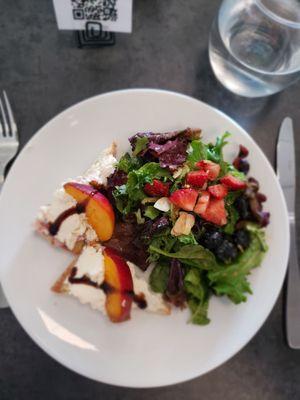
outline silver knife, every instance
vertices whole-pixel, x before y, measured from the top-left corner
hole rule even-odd
[[[289,347],[296,349],[300,349],[300,274],[298,262],[296,240],[295,217],[295,202],[296,180],[295,170],[296,166],[295,161],[295,151],[293,125],[292,119],[287,117],[283,121],[280,128],[279,136],[277,146],[277,172],[279,179],[286,201],[288,210],[290,226],[290,249],[288,273],[287,279],[286,300],[286,336]]]

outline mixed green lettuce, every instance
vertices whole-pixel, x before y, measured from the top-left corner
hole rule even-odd
[[[149,279],[150,286],[154,292],[168,295],[168,290],[172,286],[171,277],[172,263],[177,263],[183,271],[183,279],[178,290],[184,291],[185,301],[191,312],[190,323],[205,325],[210,321],[208,315],[209,300],[212,295],[221,296],[227,296],[232,302],[236,304],[246,301],[247,295],[252,293],[248,277],[252,269],[260,265],[267,250],[264,230],[258,223],[248,222],[242,227],[249,233],[249,245],[244,249],[239,249],[239,253],[232,263],[222,263],[213,252],[203,245],[203,222],[200,217],[196,216],[196,224],[189,235],[172,236],[171,229],[178,217],[178,210],[171,205],[170,211],[163,212],[154,207],[155,198],[149,197],[144,190],[145,184],[152,184],[154,179],[163,182],[168,182],[171,193],[183,187],[186,177],[189,172],[197,169],[196,163],[202,160],[208,160],[220,165],[220,173],[218,178],[229,174],[244,182],[247,178],[245,174],[223,159],[223,149],[230,134],[227,132],[214,143],[205,144],[194,134],[189,131],[164,134],[139,134],[130,139],[133,151],[131,156],[128,152],[121,158],[117,166],[117,173],[125,174],[126,178],[122,184],[113,186],[112,193],[117,210],[124,219],[134,215],[137,225],[141,227],[140,238],[147,248],[148,263],[155,263]],[[237,223],[242,219],[236,206],[236,200],[243,194],[240,190],[228,192],[224,200],[227,216],[227,223],[219,229],[226,238],[232,238],[236,230]],[[179,161],[173,159],[176,155],[176,149],[180,149],[180,160],[185,160],[174,173],[172,169]],[[167,148],[172,150],[168,159]]]
[[[130,158],[126,154],[120,161],[117,167],[127,173],[127,183],[120,186],[116,186],[113,193],[118,211],[119,211],[125,215],[136,211],[140,206],[140,202],[147,196],[143,189],[146,183],[152,183],[154,178],[163,180],[167,179],[171,179],[171,175],[168,170],[160,167],[159,163],[153,162],[148,162],[141,166],[139,161],[134,157]]]
[[[179,237],[175,239],[168,231],[163,235],[157,238],[153,238],[149,247],[150,255],[157,264],[153,270],[150,277],[150,285],[154,291],[164,293],[168,272],[167,267],[169,258],[176,258],[180,260],[184,267],[185,271],[185,286],[187,294],[187,302],[192,314],[191,322],[201,324],[207,324],[209,320],[207,315],[209,298],[211,294],[227,296],[233,303],[237,304],[246,301],[246,293],[251,294],[252,292],[247,278],[252,269],[260,265],[268,248],[266,243],[264,230],[254,223],[249,223],[244,227],[250,232],[251,240],[249,247],[236,259],[234,263],[227,265],[218,262],[212,252],[198,244],[184,244],[185,238]]]

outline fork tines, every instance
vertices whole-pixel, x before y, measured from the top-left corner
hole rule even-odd
[[[15,138],[16,138],[17,134],[17,127],[9,100],[5,90],[2,93],[3,99],[3,101],[0,95],[0,136]]]

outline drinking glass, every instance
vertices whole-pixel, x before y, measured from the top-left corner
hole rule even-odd
[[[300,76],[300,0],[223,0],[218,14],[214,21],[210,35],[209,46],[209,56],[211,65],[216,77],[226,88],[239,95],[249,97],[258,97],[270,95],[283,89],[297,80]]]

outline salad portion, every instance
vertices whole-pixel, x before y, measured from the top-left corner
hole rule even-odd
[[[254,177],[248,177],[250,166],[247,160],[248,150],[240,144],[238,153],[232,163],[224,159],[223,150],[230,136],[227,132],[213,143],[205,143],[202,139],[200,130],[189,129],[166,133],[139,133],[129,138],[132,152],[123,154],[117,161],[115,144],[103,151],[92,165],[83,175],[63,183],[54,193],[52,203],[41,207],[36,223],[36,231],[52,244],[61,247],[77,256],[52,287],[54,293],[72,295],[81,302],[108,316],[112,322],[122,322],[129,319],[134,308],[165,315],[170,314],[173,305],[182,309],[188,307],[190,311],[190,322],[201,325],[209,324],[208,308],[211,296],[226,296],[235,304],[246,301],[247,295],[252,293],[248,278],[252,269],[259,266],[267,250],[264,229],[269,222],[270,214],[262,209],[267,197],[260,192],[259,183]]]
[[[260,191],[258,180],[247,175],[250,168],[247,158],[248,150],[241,144],[238,154],[232,164],[224,160],[223,149],[230,135],[226,133],[214,143],[205,144],[201,137],[201,130],[186,129],[186,130],[163,134],[151,133],[139,133],[129,138],[133,152],[124,154],[120,159],[113,174],[108,178],[106,187],[101,189],[110,200],[113,205],[117,219],[115,231],[109,241],[104,244],[115,250],[122,256],[145,270],[154,264],[149,280],[152,291],[162,294],[164,299],[175,306],[182,308],[189,307],[191,313],[190,322],[202,325],[209,323],[208,308],[210,296],[227,296],[235,305],[246,300],[246,295],[252,293],[248,277],[252,269],[260,265],[267,249],[264,228],[269,222],[270,214],[262,210],[266,198]]]

